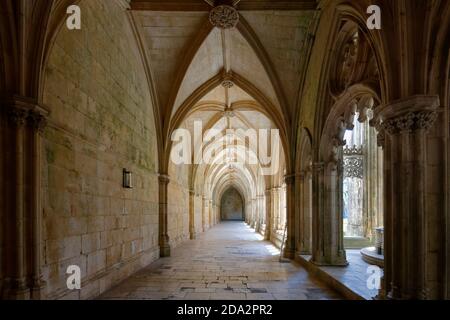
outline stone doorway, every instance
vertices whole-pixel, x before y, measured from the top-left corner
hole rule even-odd
[[[221,221],[245,221],[244,206],[244,202],[240,193],[234,188],[229,188],[223,195],[221,201]]]

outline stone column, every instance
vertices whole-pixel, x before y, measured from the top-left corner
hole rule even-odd
[[[170,241],[168,233],[168,198],[167,194],[168,190],[168,186],[170,179],[168,175],[162,174],[159,177],[159,234],[160,256],[163,257],[170,257]]]
[[[26,252],[25,251],[25,197],[25,156],[24,152],[25,136],[25,126],[28,113],[25,109],[14,107],[9,112],[9,116],[10,122],[13,128],[13,141],[14,149],[13,158],[14,166],[13,179],[14,183],[13,187],[14,191],[14,208],[9,225],[14,227],[11,231],[12,236],[9,241],[14,241],[6,244],[9,248],[8,253],[9,257],[14,257],[12,261],[8,262],[9,266],[14,266],[11,270],[11,276],[9,279],[9,296],[14,299],[29,299],[30,295],[30,291],[27,284],[25,265]]]
[[[295,175],[288,175],[285,177],[286,189],[286,221],[287,227],[286,242],[284,248],[284,256],[290,259],[294,259],[295,255],[295,206],[294,201]]]
[[[265,198],[266,202],[265,209],[266,210],[265,215],[265,230],[264,239],[268,241],[270,241],[271,233],[271,224],[272,215],[271,204],[271,191],[272,190],[268,189],[265,192]]]
[[[10,141],[2,152],[8,156],[4,159],[7,171],[2,183],[9,182],[9,186],[6,190],[6,208],[4,225],[0,225],[5,234],[5,250],[0,258],[5,264],[3,293],[5,299],[42,299],[45,284],[42,280],[41,259],[42,208],[41,201],[41,135],[45,126],[48,111],[31,99],[19,96],[15,96],[3,102],[7,123],[3,131]]]
[[[342,181],[341,177],[342,173],[337,164],[331,163],[326,164],[322,162],[318,162],[313,164],[313,225],[312,262],[318,265],[332,265],[343,266],[347,265],[346,256],[343,244],[342,203]]]
[[[32,240],[32,258],[33,262],[31,292],[31,299],[38,300],[44,298],[43,291],[45,284],[42,278],[41,262],[42,256],[42,239],[41,235],[42,227],[42,219],[41,188],[41,170],[42,166],[41,157],[41,145],[42,135],[47,122],[46,118],[41,113],[34,112],[29,115],[29,120],[32,130],[31,129],[32,143],[32,169],[32,187],[34,191],[32,194],[32,199],[33,203],[32,208],[32,231],[33,235]]]
[[[309,192],[311,191],[307,185],[309,182],[309,172],[305,171],[301,171],[296,177],[297,199],[296,204],[299,206],[296,208],[298,211],[298,223],[296,227],[298,230],[298,241],[296,250],[298,254],[302,255],[311,254],[310,239],[311,236],[309,228],[310,228],[310,218],[311,212],[305,212],[310,208],[306,208],[310,201],[310,196]]]
[[[254,229],[256,230],[256,224],[257,207],[257,203],[256,198],[254,198],[251,200],[253,205],[252,207],[252,211],[251,222],[250,226]]]
[[[272,194],[271,198],[272,214],[272,224],[271,222],[272,227],[271,232],[272,230],[275,235],[279,228],[279,215],[280,203],[280,199],[279,195],[280,189],[279,187],[275,187],[271,189]]]
[[[212,200],[210,200],[208,201],[209,205],[209,226],[211,227],[215,225],[214,221],[213,220],[213,204]]]
[[[194,190],[190,190],[189,193],[189,227],[190,239],[193,240],[196,238],[195,223],[195,192]]]
[[[256,232],[261,232],[262,228],[263,209],[263,195],[257,195],[256,200],[256,207],[255,224],[255,228]]]
[[[437,117],[438,97],[432,96],[414,96],[409,98],[386,105],[377,110],[376,117],[384,131],[385,137],[385,150],[384,154],[385,164],[385,184],[386,202],[384,219],[385,223],[385,282],[388,298],[397,299],[429,299],[428,276],[427,269],[436,263],[428,250],[431,245],[428,241],[428,230],[439,230],[439,223],[429,218],[430,200],[427,195],[427,132],[433,125]]]
[[[202,230],[204,233],[207,229],[207,225],[206,220],[207,219],[206,214],[207,210],[206,205],[207,202],[206,197],[203,196],[202,199]]]

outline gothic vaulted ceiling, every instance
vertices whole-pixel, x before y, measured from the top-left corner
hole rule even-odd
[[[209,18],[214,0],[176,1],[133,0],[131,3],[132,13],[146,51],[161,115],[166,126],[186,100],[197,90],[214,77],[229,72],[235,74],[263,95],[284,121],[289,121],[296,106],[302,73],[302,65],[305,61],[305,43],[310,35],[310,28],[315,16],[316,1],[279,1],[249,0],[233,1],[239,13],[239,22],[235,28],[223,29],[212,26]],[[225,105],[230,103],[229,99],[236,101],[256,100],[245,88],[237,88],[227,96],[221,89],[210,88],[204,94],[203,101],[214,101]]]

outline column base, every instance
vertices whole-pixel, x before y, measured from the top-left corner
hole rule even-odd
[[[170,257],[171,249],[169,243],[168,236],[167,238],[160,242],[160,257]]]
[[[283,257],[289,259],[293,260],[294,258],[295,260],[295,251],[291,249],[287,248],[283,249]]]
[[[197,233],[195,232],[190,232],[190,238],[191,240],[195,240],[197,237]]]
[[[30,289],[26,286],[26,281],[23,277],[23,279],[10,279],[5,281],[4,286],[4,299],[11,300],[28,300],[31,298],[30,293]]]
[[[46,282],[39,279],[40,280],[35,280],[31,289],[31,299],[34,300],[44,300],[45,298],[44,290],[46,286]]]
[[[314,254],[311,260],[312,263],[319,266],[348,266],[348,262],[346,259],[346,255],[344,251],[341,255],[335,256],[328,256],[319,255],[319,257],[315,257]]]

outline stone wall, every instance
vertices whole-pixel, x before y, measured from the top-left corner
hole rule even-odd
[[[47,281],[47,298],[92,298],[159,257],[158,240],[158,205],[157,150],[152,105],[143,66],[125,10],[114,1],[104,0],[89,1],[85,0],[80,3],[82,15],[82,30],[70,31],[64,27],[60,30],[50,56],[45,75],[44,103],[52,111],[44,138],[43,177],[44,235],[43,239],[44,277]],[[66,285],[66,270],[69,265],[79,265],[82,273],[82,291],[68,291]],[[122,172],[124,168],[133,172],[133,189],[122,189]]]

